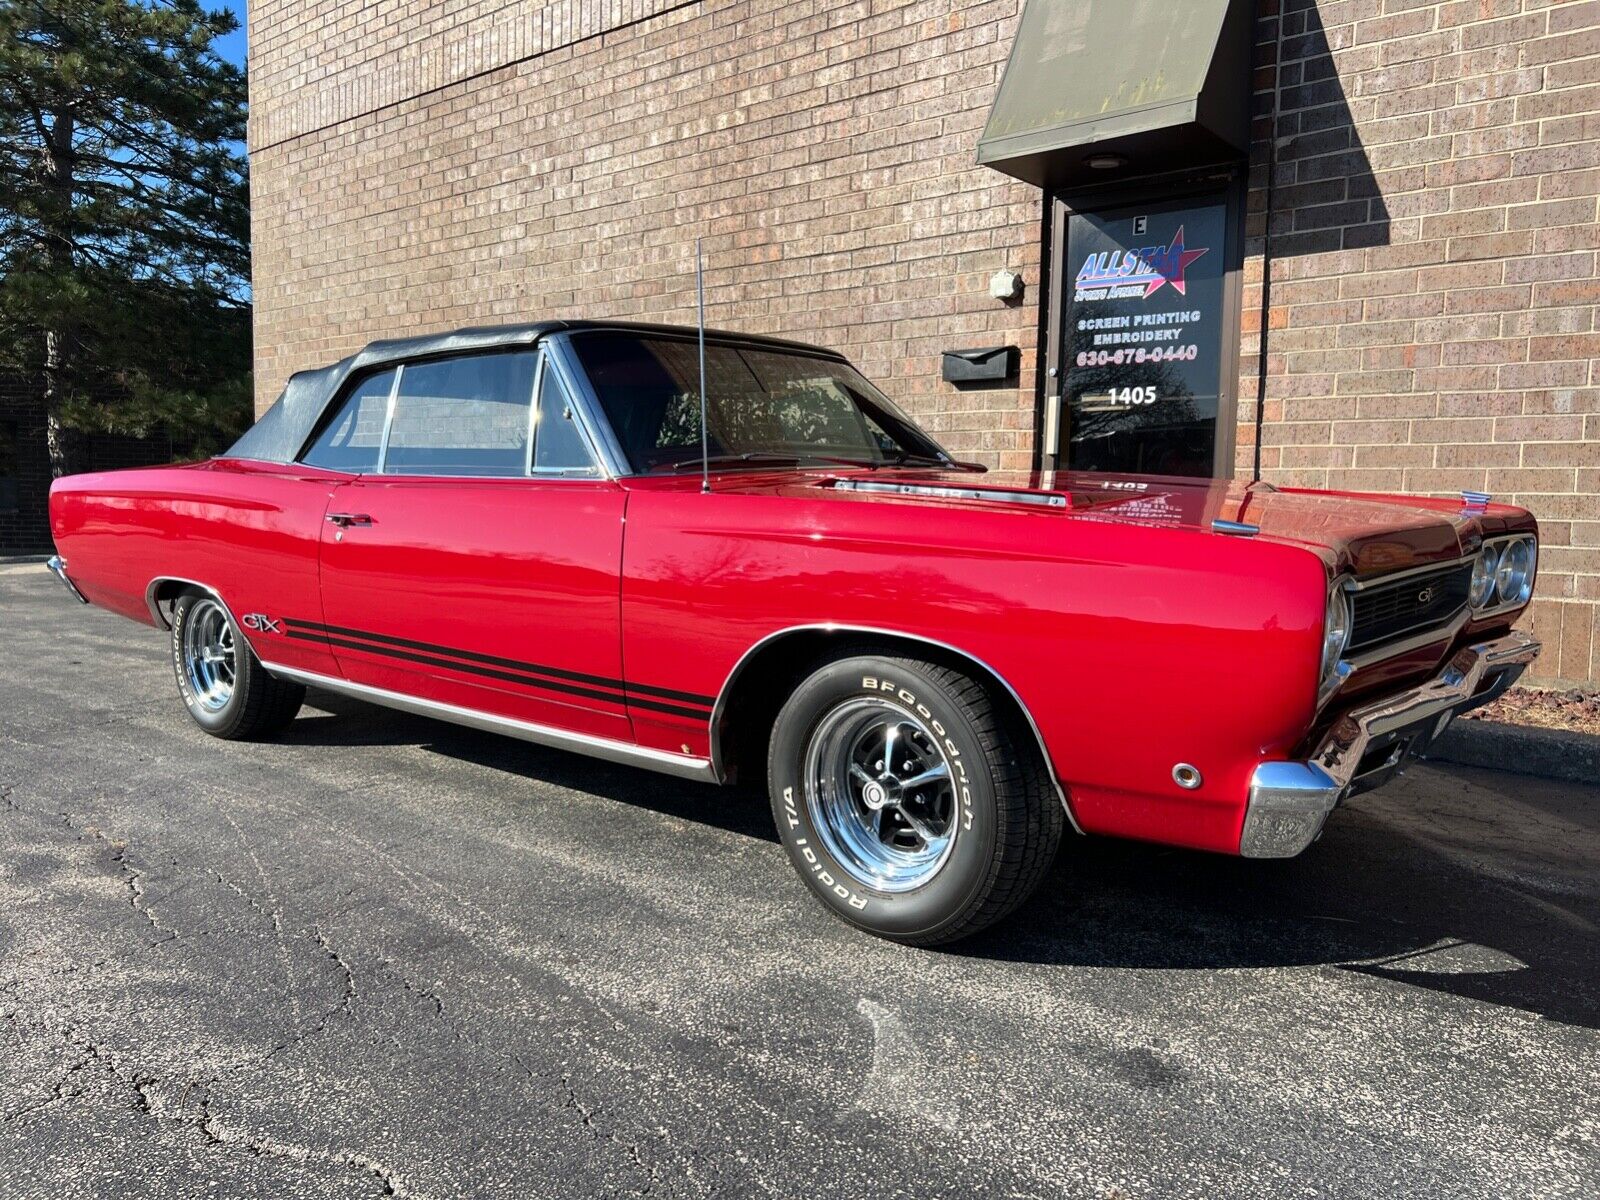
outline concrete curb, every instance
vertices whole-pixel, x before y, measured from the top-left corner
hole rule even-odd
[[[1600,781],[1600,736],[1529,726],[1517,726],[1479,720],[1458,720],[1430,747],[1426,757],[1432,761],[1495,769],[1547,778],[1589,783]]]

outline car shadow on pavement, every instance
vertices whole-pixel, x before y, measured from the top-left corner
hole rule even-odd
[[[1067,837],[1050,876],[1031,902],[992,930],[936,953],[1063,967],[1209,971],[1320,966],[1525,1011],[1567,1023],[1600,1029],[1600,880],[1596,879],[1595,838],[1587,797],[1548,789],[1517,798],[1524,809],[1549,812],[1549,832],[1519,828],[1515,846],[1486,831],[1462,853],[1430,836],[1405,795],[1387,791],[1361,797],[1338,812],[1321,840],[1297,860],[1257,861],[1107,838]],[[314,709],[296,721],[284,740],[305,746],[416,745],[432,753],[770,842],[777,841],[765,795],[756,787],[714,788],[380,708],[326,693],[311,694]],[[1487,820],[1483,802],[1469,802],[1448,769],[1429,767],[1434,789],[1463,810],[1431,815],[1466,825]],[[1567,862],[1569,879],[1528,868]],[[1575,848],[1570,822],[1585,828]]]
[[[623,802],[674,817],[711,824],[732,833],[774,843],[778,840],[764,792],[742,787],[726,788],[679,779],[648,771],[380,707],[331,693],[314,690],[308,694],[307,707],[281,739],[288,743],[311,746],[410,745],[460,761]]]
[[[1017,917],[953,950],[970,955],[1054,965],[1142,969],[1216,970],[1320,966],[1518,1009],[1575,1025],[1600,1029],[1600,917],[1595,862],[1569,880],[1529,880],[1524,855],[1491,846],[1477,853],[1453,854],[1390,818],[1397,800],[1377,794],[1359,798],[1335,816],[1321,840],[1297,860],[1255,861],[1109,839],[1072,839],[1064,844],[1051,879]],[[1563,847],[1557,858],[1572,859],[1571,847]]]

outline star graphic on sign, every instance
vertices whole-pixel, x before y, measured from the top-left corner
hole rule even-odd
[[[1144,298],[1148,298],[1170,282],[1177,294],[1186,295],[1186,269],[1192,263],[1209,252],[1209,247],[1187,252],[1185,248],[1185,229],[1180,226],[1167,249],[1163,266],[1156,268],[1160,278],[1148,285]]]

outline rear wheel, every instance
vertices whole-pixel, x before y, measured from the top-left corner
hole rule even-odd
[[[864,653],[826,664],[800,683],[778,716],[769,748],[769,786],[778,830],[798,871],[823,902],[844,920],[878,935],[913,944],[937,945],[974,934],[1006,915],[1030,895],[1051,865],[1061,836],[1063,812],[1041,757],[1028,737],[980,683],[955,669],[919,660]]]
[[[235,741],[267,737],[282,730],[294,718],[304,699],[305,687],[271,677],[238,633],[224,606],[211,595],[190,592],[174,603],[171,629],[174,666],[181,697],[196,723],[214,736]]]

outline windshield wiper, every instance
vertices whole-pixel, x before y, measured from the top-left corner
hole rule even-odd
[[[901,449],[882,463],[873,465],[923,465],[948,470],[983,473],[988,470],[982,464],[957,460],[944,456],[915,452]]]
[[[705,459],[696,458],[673,464],[672,471],[677,472],[692,470],[701,470],[703,465],[724,465],[743,462],[776,465],[799,465],[802,460],[800,456],[793,454],[759,451],[750,451],[736,454],[728,453],[714,454]]]
[[[711,455],[703,464],[712,466],[747,463],[761,465],[798,466],[807,463],[819,463],[863,469],[874,470],[889,466],[924,466],[947,470],[985,473],[987,468],[979,464],[960,461],[940,456],[901,449],[882,459],[862,459],[816,453],[797,453],[766,451],[748,451],[740,453],[722,453]],[[678,462],[670,468],[675,473],[702,469],[702,460],[697,458]]]

